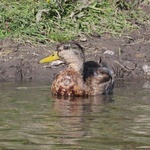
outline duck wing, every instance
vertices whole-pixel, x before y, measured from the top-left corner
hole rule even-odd
[[[87,78],[93,76],[94,76],[94,72],[96,72],[100,66],[99,64],[94,61],[88,61],[84,63],[83,76],[84,81],[86,81]]]
[[[108,94],[112,93],[114,86],[114,81],[111,74],[110,70],[108,69],[106,65],[104,66],[93,61],[89,61],[84,63],[83,78],[87,88],[88,88],[88,91],[92,93],[90,95],[104,94]]]

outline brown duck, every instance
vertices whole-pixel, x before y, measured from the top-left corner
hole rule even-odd
[[[68,43],[63,43],[57,46],[57,50],[51,55],[48,57],[42,59],[39,63],[46,63],[58,60],[62,61],[68,65],[69,66],[58,75],[57,76],[52,84],[51,88],[52,94],[56,95],[57,96],[63,96],[67,97],[74,96],[80,96],[84,97],[87,96],[91,96],[101,94],[109,94],[113,92],[113,88],[114,82],[111,73],[107,67],[101,66],[102,65],[97,63],[93,61],[91,61],[85,62],[85,56],[83,50],[83,49],[78,43],[72,42],[66,42]]]

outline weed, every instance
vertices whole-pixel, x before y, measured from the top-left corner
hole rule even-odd
[[[84,34],[89,34],[95,32],[101,34],[106,33],[110,33],[113,35],[120,35],[133,29],[139,26],[133,23],[133,19],[143,24],[144,21],[148,20],[148,16],[145,15],[142,11],[138,9],[139,2],[137,3],[128,3],[124,0],[119,1],[115,0],[80,0],[82,1],[76,0],[36,0],[38,1],[32,0],[23,1],[19,0],[1,0],[0,5],[0,38],[8,38],[6,37],[17,38],[23,40],[29,40],[33,42],[43,43],[50,42],[55,42],[67,41],[75,38],[79,35]]]

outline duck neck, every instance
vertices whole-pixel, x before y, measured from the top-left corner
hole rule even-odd
[[[82,76],[83,72],[83,61],[82,63],[80,62],[76,63],[73,63],[69,64],[69,68],[71,68],[77,72],[79,72]]]

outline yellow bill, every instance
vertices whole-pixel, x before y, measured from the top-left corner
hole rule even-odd
[[[53,62],[53,61],[61,59],[58,55],[58,52],[54,52],[53,54],[48,57],[44,58],[39,61],[39,63],[46,63]]]

